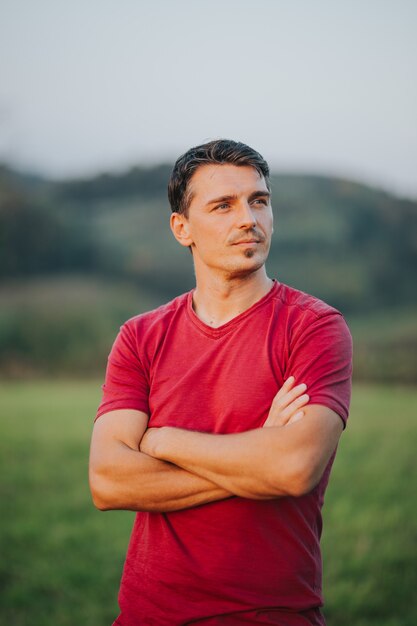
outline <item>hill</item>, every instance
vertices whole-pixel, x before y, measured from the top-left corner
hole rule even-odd
[[[41,344],[47,344],[46,329],[57,326],[55,343],[62,346],[78,331],[77,349],[69,361],[76,363],[81,344],[90,340],[88,328],[93,325],[91,352],[105,353],[119,321],[166,300],[194,286],[190,254],[176,243],[169,230],[169,208],[165,190],[171,166],[161,165],[153,168],[135,167],[122,174],[105,174],[87,179],[56,182],[18,173],[5,166],[0,168],[0,326],[1,369],[9,371],[56,369],[56,357],[37,357]],[[274,173],[271,178],[275,230],[268,268],[269,275],[324,299],[341,310],[361,336],[361,349],[368,355],[358,359],[358,375],[371,378],[400,377],[399,371],[412,371],[411,380],[417,380],[417,366],[413,357],[417,333],[412,321],[417,305],[415,274],[417,263],[417,203],[345,179]],[[378,354],[377,364],[386,363],[392,350],[407,367],[376,367],[370,355]],[[83,357],[84,368],[95,370],[92,355]]]

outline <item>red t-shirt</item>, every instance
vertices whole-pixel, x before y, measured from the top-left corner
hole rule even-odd
[[[150,415],[149,425],[156,427],[166,425],[213,433],[233,433],[261,427],[267,416],[273,397],[289,375],[307,384],[311,404],[321,404],[333,409],[346,423],[351,389],[351,336],[341,314],[318,299],[276,282],[269,293],[247,310],[219,328],[211,328],[198,318],[192,309],[192,291],[153,311],[132,318],[121,329],[110,353],[102,401],[96,416],[118,409],[137,409]],[[322,604],[320,539],[322,523],[321,509],[333,458],[314,491],[302,497],[286,497],[262,501],[236,497],[170,513],[137,513],[125,564],[119,598],[121,614],[116,623],[122,626],[154,625],[178,626],[191,623],[203,626],[250,624],[277,624],[281,626],[324,625],[319,608]]]

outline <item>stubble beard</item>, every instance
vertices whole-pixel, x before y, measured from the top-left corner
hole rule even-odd
[[[230,267],[228,273],[231,278],[242,278],[247,277],[256,272],[265,265],[267,254],[264,258],[260,258],[250,267],[243,267],[238,261],[234,267]],[[244,259],[251,259],[256,256],[257,252],[255,249],[247,249],[243,251],[242,250]]]

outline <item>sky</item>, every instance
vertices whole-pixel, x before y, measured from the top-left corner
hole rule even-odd
[[[190,147],[219,136],[244,141],[261,152],[274,170],[343,176],[383,188],[400,196],[417,198],[417,1],[409,0],[62,0],[0,0],[0,160],[21,168],[57,178],[89,175],[103,171],[121,171],[137,164],[172,162]]]

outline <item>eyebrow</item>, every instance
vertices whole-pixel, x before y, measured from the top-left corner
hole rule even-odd
[[[229,195],[224,195],[214,199],[210,200],[206,203],[207,206],[213,204],[229,201],[233,201],[237,200],[238,196],[234,194]],[[266,190],[264,191],[258,190],[253,192],[249,196],[248,200],[251,201],[257,198],[261,197],[265,197],[270,198],[272,193]]]

